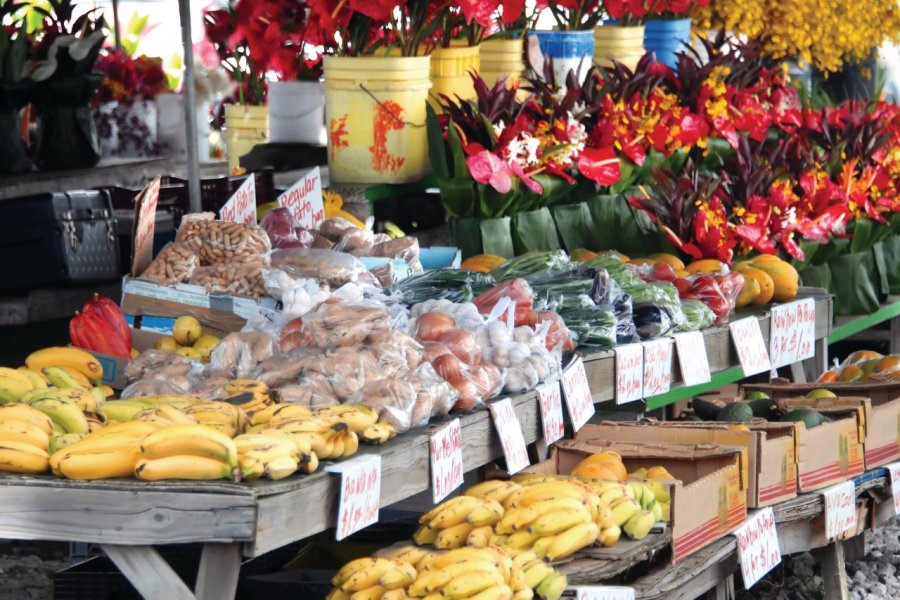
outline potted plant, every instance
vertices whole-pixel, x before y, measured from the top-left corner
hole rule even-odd
[[[489,87],[493,87],[501,79],[506,81],[508,85],[519,84],[526,71],[524,56],[524,45],[525,33],[531,29],[538,16],[536,10],[530,14],[526,12],[524,3],[516,0],[504,0],[493,12],[491,25],[480,45],[480,66],[479,73]],[[525,93],[520,86],[520,94]]]
[[[536,31],[532,34],[537,38],[544,61],[550,60],[553,64],[553,74],[556,82],[566,82],[569,72],[573,72],[577,84],[583,82],[589,69],[593,63],[594,49],[593,30],[602,18],[602,13],[599,9],[600,0],[566,0],[555,2],[548,0],[537,0],[537,7],[541,10],[549,10],[557,24],[553,31]],[[544,66],[532,64],[532,68],[539,73],[544,72]]]
[[[612,66],[613,62],[619,62],[625,65],[629,70],[634,71],[638,62],[644,53],[644,26],[640,19],[645,13],[643,0],[602,0],[602,8],[608,18],[594,28],[594,62],[602,67]]]
[[[690,42],[691,24],[690,12],[694,6],[703,7],[707,6],[711,0],[643,0],[643,5],[646,12],[644,18],[645,33],[644,44],[647,52],[651,53],[656,61],[674,68],[677,62],[677,53]]]
[[[159,151],[157,140],[157,121],[158,115],[156,98],[169,89],[161,58],[143,56],[133,57],[123,50],[107,49],[99,57],[96,67],[105,77],[93,101],[95,118],[104,156],[141,157],[157,155]]]
[[[94,166],[100,160],[100,144],[90,106],[90,101],[103,80],[103,75],[93,69],[106,36],[105,23],[99,10],[91,10],[75,17],[75,4],[70,0],[48,0],[49,9],[34,4],[31,9],[43,16],[42,25],[35,34],[35,43],[30,60],[26,64],[25,74],[33,80],[31,96],[37,123],[35,143],[35,161],[41,169],[74,169]]]
[[[0,135],[5,140],[0,149],[0,174],[9,174],[27,172],[31,166],[22,136],[20,111],[28,100],[27,94],[28,86],[23,79],[23,72],[29,47],[29,42],[24,22],[19,22],[7,27],[0,28]],[[12,15],[20,6],[12,2],[0,4],[0,19],[4,20]]]

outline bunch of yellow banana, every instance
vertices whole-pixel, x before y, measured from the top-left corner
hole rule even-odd
[[[415,598],[424,598],[428,600],[466,598],[485,600],[530,600],[534,595],[532,588],[528,586],[524,570],[517,564],[512,556],[497,547],[479,548],[467,547],[429,556],[419,563],[417,577],[407,590],[409,596]]]
[[[113,400],[104,402],[98,407],[98,411],[105,419],[107,423],[125,422],[134,420],[135,416],[145,410],[152,409],[155,405],[138,397],[124,400]]]
[[[276,430],[293,438],[300,448],[308,447],[320,460],[336,459],[348,457],[356,453],[358,449],[359,438],[347,425],[334,416],[316,415],[293,418],[283,417],[278,417],[271,419],[268,424],[254,427],[250,431],[261,431]]]
[[[198,424],[197,420],[171,404],[160,404],[153,407],[142,410],[134,414],[132,420],[141,421],[148,421],[156,423],[162,426],[167,426],[181,424]]]
[[[50,436],[53,427],[50,418],[41,411],[23,404],[11,403],[0,407],[0,472],[25,473],[31,474],[48,472],[49,468],[49,458]]]
[[[90,480],[132,476],[136,466],[141,457],[141,443],[150,435],[158,430],[158,424],[141,421],[129,421],[108,425],[79,439],[58,436],[54,438],[54,445],[59,447],[50,458],[50,467],[55,475],[77,480]]]
[[[249,423],[246,413],[240,408],[226,402],[208,401],[191,405],[184,409],[185,413],[195,419],[200,424],[216,430],[231,438],[245,431]]]
[[[29,374],[24,371],[5,367],[0,367],[0,404],[4,404],[18,402],[22,401],[25,396],[40,386],[46,389],[47,385],[45,381],[37,382],[39,378],[33,379]]]
[[[256,411],[251,417],[250,424],[254,427],[267,425],[294,419],[306,418],[312,416],[312,411],[301,404],[273,404],[261,410]]]
[[[136,477],[143,480],[154,481],[165,479],[183,479],[204,480],[228,478],[240,479],[238,452],[235,442],[231,437],[211,427],[199,424],[184,424],[165,427],[154,432],[144,438],[141,444],[141,457],[135,466],[134,473]]]
[[[643,484],[632,479],[625,483],[610,481],[602,481],[594,480],[588,484],[600,495],[602,503],[608,507],[607,514],[597,523],[601,526],[600,541],[603,546],[610,546],[616,543],[623,531],[632,539],[642,539],[648,535],[651,528],[657,519],[655,515],[660,509],[653,498],[653,492]],[[647,490],[646,505],[641,500]],[[645,511],[644,506],[651,509]]]
[[[523,571],[527,586],[535,591],[537,595],[545,600],[558,600],[567,587],[568,583],[566,575],[549,565],[532,551],[526,551],[517,553],[513,558],[514,564]]]
[[[44,367],[41,371],[49,384],[55,387],[63,389],[91,389],[95,386],[84,374],[70,367],[60,366],[52,366],[50,367]]]
[[[49,399],[62,399],[69,400],[75,403],[82,412],[89,414],[98,414],[100,406],[105,400],[104,392],[99,388],[69,388],[47,387],[45,388],[35,389],[29,392],[22,397],[21,402],[30,404],[38,400]]]
[[[351,561],[342,567],[331,581],[335,587],[327,598],[331,600],[397,600],[408,598],[407,589],[416,580],[417,574],[416,567],[408,562],[396,558],[368,557]]]
[[[503,504],[511,494],[521,488],[519,484],[510,480],[487,480],[471,487],[465,490],[463,494],[469,496],[475,496],[487,498],[495,500]]]
[[[503,505],[495,500],[483,497],[460,495],[444,502],[420,517],[419,522],[421,526],[413,535],[413,541],[418,545],[432,544],[438,549],[454,549],[469,545],[477,547],[483,547],[488,545],[491,535],[490,529],[504,517]],[[471,536],[472,542],[468,544]]]
[[[91,427],[85,414],[76,401],[60,396],[51,395],[46,397],[38,397],[31,399],[28,405],[46,414],[51,420],[53,424],[53,433],[58,434],[78,433],[85,434],[89,433]],[[41,391],[55,391],[50,388]]]
[[[297,440],[276,430],[268,430],[259,432],[242,434],[234,439],[237,448],[243,480],[254,480],[264,476],[274,480],[282,479],[291,475],[299,470],[309,473],[315,471],[318,465],[318,457],[304,440]]]
[[[323,408],[315,411],[315,415],[320,416],[333,417],[346,424],[350,430],[358,435],[364,432],[370,427],[374,426],[378,421],[378,412],[368,406],[355,404],[344,404]]]
[[[363,431],[359,433],[359,438],[364,442],[371,445],[380,445],[396,437],[397,432],[394,426],[389,423],[380,421],[368,427]]]
[[[103,376],[102,364],[90,353],[75,347],[49,347],[31,353],[26,359],[27,368],[36,372],[42,372],[44,368],[63,367],[67,370],[72,370],[84,376],[90,384],[99,384]]]
[[[184,411],[189,407],[198,404],[210,402],[208,400],[188,395],[169,394],[157,395],[141,396],[134,399],[147,403],[153,406],[167,405],[178,409]]]
[[[262,381],[246,379],[234,379],[225,384],[224,390],[228,397],[227,402],[239,407],[248,414],[256,412],[264,409],[273,403],[268,386]]]
[[[373,554],[374,557],[389,558],[400,560],[416,567],[417,569],[422,561],[436,553],[434,550],[410,544],[399,544],[380,549]]]

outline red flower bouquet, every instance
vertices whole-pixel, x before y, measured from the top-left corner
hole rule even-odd
[[[95,104],[116,101],[126,104],[138,99],[152,99],[164,92],[170,91],[161,59],[157,57],[140,56],[135,58],[120,50],[109,49],[99,56],[95,68],[104,73],[104,80],[95,98]]]

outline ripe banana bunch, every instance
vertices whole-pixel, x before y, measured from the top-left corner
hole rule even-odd
[[[163,395],[139,396],[138,400],[148,403],[153,406],[168,405],[183,411],[196,404],[207,402],[206,400],[188,395],[167,394]]]
[[[380,445],[396,437],[397,433],[396,429],[392,424],[384,422],[377,422],[359,433],[360,440],[371,445]]]
[[[498,548],[476,548],[466,547],[431,556],[419,563],[418,575],[407,591],[409,597],[430,599],[435,598],[451,599],[462,598],[524,600],[533,598],[533,591],[527,584],[525,573],[509,554]]]
[[[287,421],[293,419],[303,418],[312,416],[312,411],[307,407],[297,404],[273,404],[263,409],[256,411],[252,416],[250,422],[251,426],[257,426],[274,424],[280,421]]]
[[[49,418],[43,413],[26,405],[13,403],[0,407],[0,472],[25,473],[30,474],[43,473],[49,471],[49,460],[50,434],[52,430],[52,424]]]
[[[375,600],[408,598],[406,590],[416,579],[417,575],[416,567],[408,562],[396,558],[368,557],[351,561],[342,567],[331,581],[335,588],[327,597],[334,600],[350,600],[371,599]]]
[[[5,404],[17,402],[21,401],[23,397],[35,389],[35,385],[30,377],[22,371],[5,367],[0,367],[0,403]]]
[[[239,479],[240,473],[237,447],[233,439],[220,431],[200,424],[184,424],[165,427],[146,436],[141,444],[141,456],[134,468],[134,473],[137,478],[149,481],[155,481],[165,479],[181,479],[204,480],[228,478]]]
[[[510,480],[488,480],[470,487],[462,493],[468,496],[475,496],[487,498],[495,500],[503,504],[510,495],[521,488],[519,484]]]
[[[93,388],[92,382],[82,373],[70,367],[60,366],[44,367],[41,371],[50,385],[62,389],[80,389],[89,390]]]
[[[36,400],[49,399],[63,399],[73,401],[83,413],[98,414],[100,405],[105,399],[104,392],[99,388],[66,388],[48,387],[33,390],[22,397],[22,402],[30,404]]]
[[[276,430],[291,436],[303,453],[306,446],[321,460],[345,458],[354,454],[358,451],[359,437],[345,424],[333,416],[310,416],[291,419],[276,419],[270,422],[267,428],[262,430]]]
[[[194,404],[184,409],[185,413],[193,417],[200,424],[216,430],[231,438],[245,431],[249,422],[247,415],[243,410],[226,402],[211,401]]]
[[[374,426],[378,420],[378,412],[368,406],[352,404],[345,404],[328,407],[317,410],[314,414],[321,416],[331,416],[336,418],[347,425],[349,429],[358,435],[364,432],[370,427]]]
[[[271,430],[255,433],[245,433],[233,439],[238,451],[240,465],[242,473],[242,479],[253,480],[265,476],[273,480],[283,479],[297,472],[302,461],[305,465],[314,460],[317,466],[318,461],[316,455],[304,447],[307,452],[302,453],[296,442],[289,436],[276,430]]]
[[[228,397],[227,402],[239,407],[247,413],[252,413],[266,408],[273,402],[267,385],[261,381],[245,379],[237,379],[228,382],[223,388]]]
[[[374,557],[397,559],[417,567],[422,560],[435,554],[435,552],[429,549],[410,544],[399,544],[380,549],[373,554]]]
[[[46,414],[52,420],[54,432],[63,434],[70,433],[87,433],[91,430],[86,416],[77,403],[69,399],[58,397],[46,397],[31,400],[28,405]]]
[[[132,420],[141,421],[148,421],[156,423],[162,426],[167,426],[181,424],[198,424],[197,420],[171,404],[161,404],[154,407],[142,410],[134,414]]]
[[[515,565],[523,571],[527,588],[535,590],[539,596],[545,600],[558,600],[568,585],[566,575],[562,573],[548,564],[531,551],[524,551],[514,556],[513,560]]]
[[[98,383],[102,380],[103,372],[101,363],[91,354],[78,348],[68,347],[49,347],[34,352],[26,358],[26,365],[29,370],[40,372],[47,367],[63,367],[74,370],[84,376],[90,383]]]
[[[99,430],[86,435],[79,440],[69,441],[68,435],[53,437],[54,444],[60,446],[50,457],[50,467],[55,475],[78,480],[90,480],[132,476],[136,465],[141,457],[141,443],[159,428],[158,424],[141,421],[127,421],[129,422],[111,424]]]
[[[455,549],[465,546],[473,532],[484,527],[491,527],[500,521],[504,514],[503,506],[494,499],[464,495],[455,497],[442,503],[421,517],[419,521],[421,527],[413,535],[414,542],[420,545],[432,544],[438,549]],[[482,530],[473,537],[473,547],[477,544],[488,545],[491,534]]]
[[[134,420],[135,416],[143,411],[154,408],[153,404],[140,398],[131,398],[133,399],[107,401],[100,404],[98,411],[109,423],[118,422],[125,422]]]

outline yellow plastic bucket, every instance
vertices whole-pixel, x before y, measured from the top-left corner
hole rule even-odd
[[[352,57],[326,56],[324,60],[324,85],[326,104],[326,123],[328,127],[328,151],[330,180],[337,183],[375,184],[417,182],[429,172],[426,121],[426,101],[431,84],[429,80],[430,57],[371,57]]]
[[[482,42],[480,49],[480,74],[488,86],[493,87],[500,79],[506,79],[508,84],[520,82],[525,71],[523,39],[495,39]]]
[[[438,108],[440,94],[455,100],[457,96],[463,100],[476,100],[476,95],[473,81],[470,75],[470,71],[478,72],[480,65],[480,50],[478,46],[469,46],[455,45],[449,48],[439,48],[434,50],[431,55],[431,74],[432,88],[429,96],[429,100],[434,108]]]
[[[644,26],[628,26],[604,25],[594,28],[594,62],[602,67],[612,66],[614,60],[623,64],[633,71],[645,52],[644,47]]]
[[[254,146],[268,141],[269,126],[268,119],[268,106],[231,105],[225,105],[225,116],[227,152],[229,164],[229,169],[232,173],[239,165],[239,159],[251,151]]]

